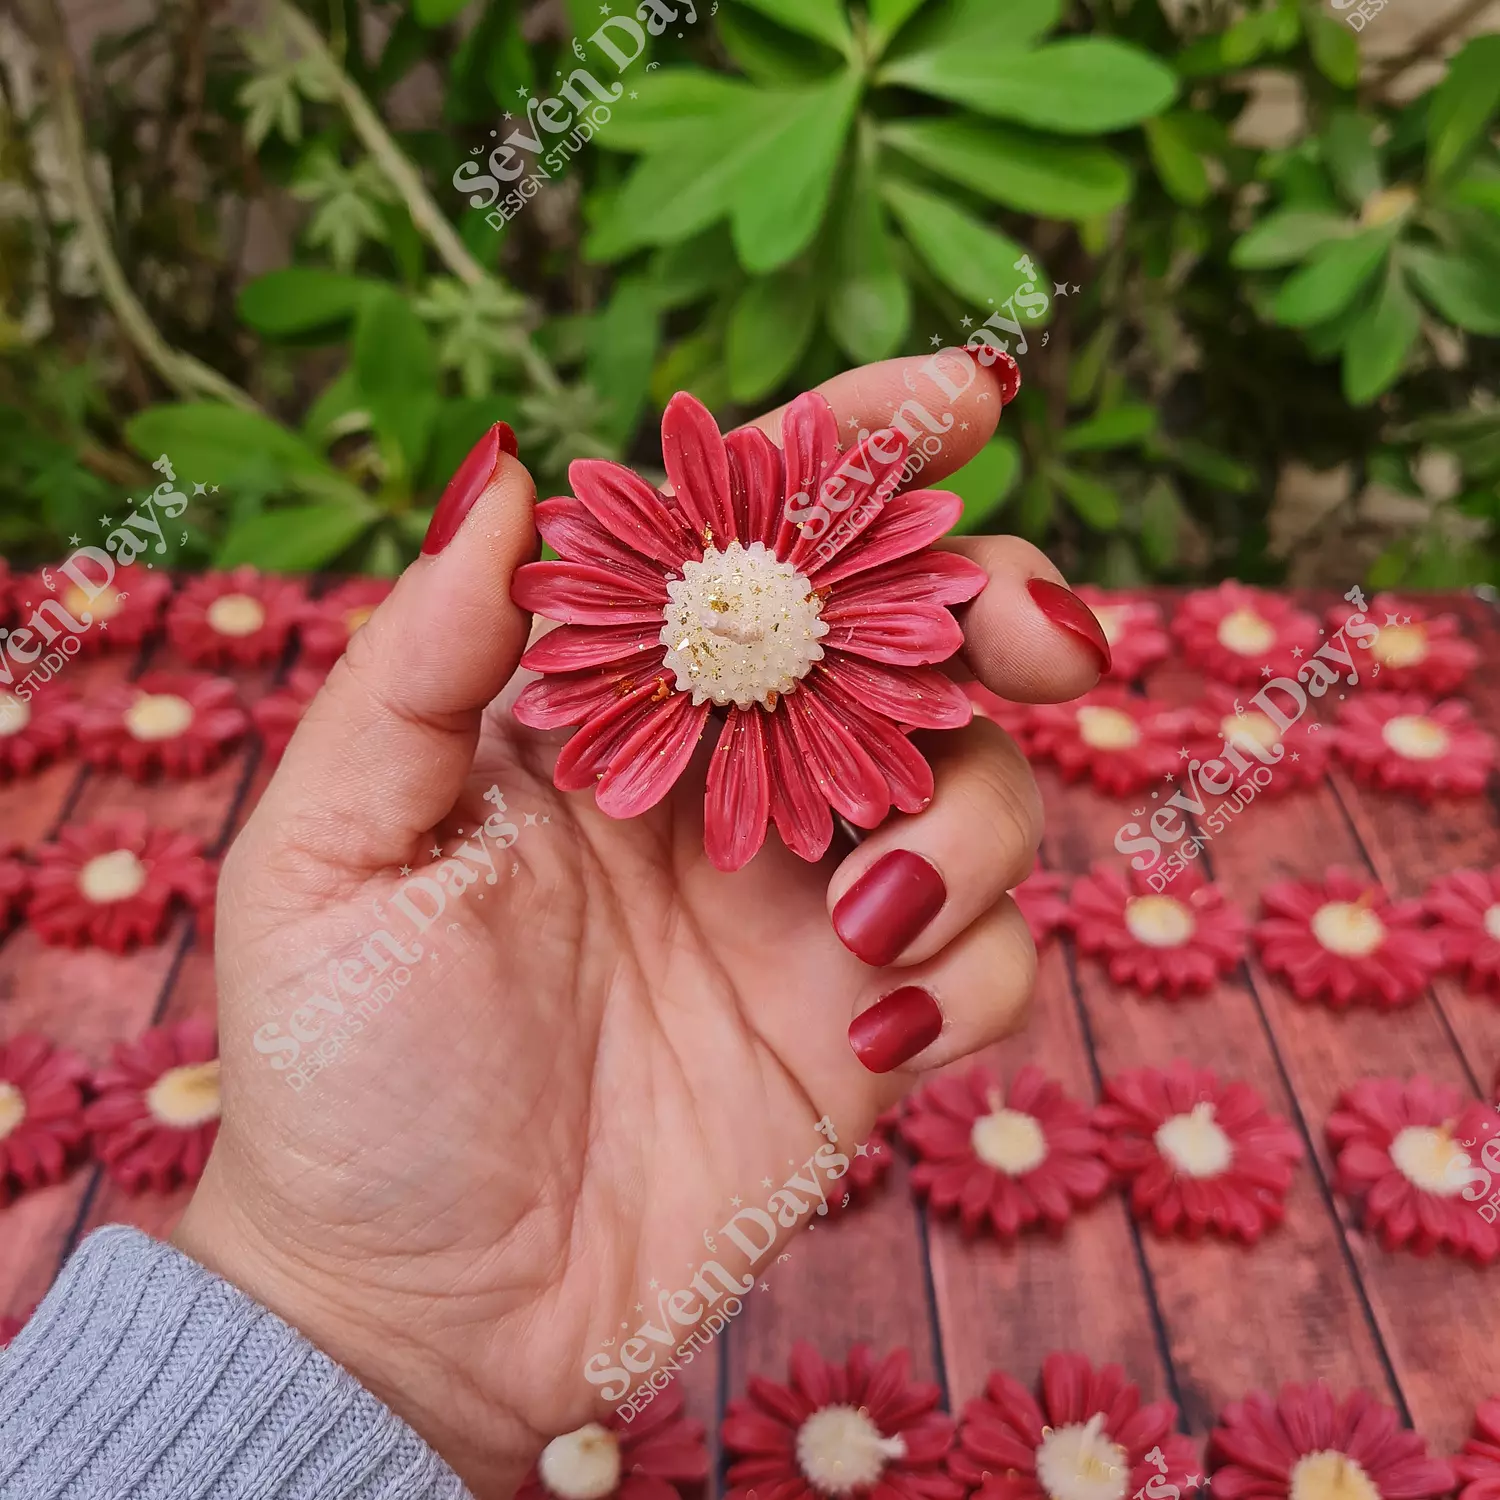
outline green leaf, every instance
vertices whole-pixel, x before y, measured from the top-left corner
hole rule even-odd
[[[1111,212],[1129,199],[1131,174],[1117,155],[1097,143],[1061,141],[1022,130],[959,117],[891,122],[881,128],[881,140],[933,170],[994,201],[1024,212],[1054,218],[1081,219]]]
[[[869,363],[888,357],[896,351],[910,324],[911,298],[905,279],[896,268],[892,240],[875,184],[874,161],[869,154],[859,151],[852,171],[846,176],[841,199],[833,221],[835,228],[833,282],[827,299],[826,324],[834,338],[856,363]]]
[[[918,54],[892,62],[883,71],[881,80],[898,82],[993,115],[1065,134],[1090,134],[1122,128],[1159,113],[1176,98],[1177,80],[1173,72],[1146,52],[1109,37],[1079,37],[1057,41],[1025,53],[978,51],[971,47]]]
[[[322,457],[299,436],[266,416],[215,403],[167,403],[147,408],[126,423],[126,438],[137,452],[154,460],[162,452],[168,453],[177,471],[202,482],[229,482],[250,459],[268,457],[285,473],[333,475]]]
[[[1461,257],[1409,247],[1403,251],[1404,262],[1423,297],[1448,321],[1470,332],[1487,335],[1500,335],[1500,279],[1492,269]]]
[[[1360,55],[1357,34],[1347,25],[1323,13],[1314,7],[1309,7],[1304,18],[1307,40],[1314,63],[1325,77],[1339,88],[1351,90],[1358,86],[1360,67]]]
[[[1449,63],[1447,74],[1432,96],[1428,116],[1428,178],[1436,182],[1462,163],[1472,146],[1480,139],[1500,104],[1500,35],[1492,34],[1472,38]]]
[[[971,534],[978,531],[998,514],[1012,490],[1020,473],[1021,457],[1018,445],[1009,438],[996,436],[956,473],[928,487],[958,494],[964,502],[960,519],[952,529],[955,534]]]
[[[345,320],[355,315],[367,291],[382,284],[373,280],[316,267],[295,266],[269,272],[244,285],[236,302],[240,319],[258,332],[269,337],[289,337]]]
[[[412,0],[412,11],[417,21],[425,27],[436,27],[446,24],[466,8],[470,0]]]
[[[868,0],[870,36],[873,51],[878,56],[910,17],[923,6],[926,0]]]
[[[1181,501],[1172,482],[1163,476],[1156,476],[1142,498],[1139,539],[1142,552],[1150,565],[1159,570],[1175,566],[1179,551],[1179,527],[1184,514]]]
[[[1231,264],[1241,269],[1252,270],[1283,266],[1301,261],[1312,251],[1332,240],[1347,238],[1359,228],[1354,220],[1333,214],[1283,207],[1258,223],[1234,244],[1230,257]]]
[[[248,563],[270,571],[303,572],[322,567],[342,553],[369,528],[375,513],[371,507],[326,504],[266,511],[235,525],[221,543],[214,561],[217,568],[228,568]]]
[[[607,305],[593,323],[586,362],[587,377],[596,392],[611,404],[600,430],[622,447],[634,431],[646,401],[660,337],[660,321],[653,287],[646,276],[625,276],[618,281]]]
[[[1042,472],[1030,476],[1023,485],[1016,510],[1014,522],[1017,531],[1024,537],[1039,543],[1048,531],[1055,508],[1056,492],[1047,475]]]
[[[693,133],[706,124],[710,127],[721,117],[730,122],[741,111],[758,107],[757,90],[737,80],[696,68],[663,69],[641,79],[637,91],[641,97],[629,102],[629,108],[614,108],[609,121],[598,129],[596,140],[608,149],[652,153],[672,149],[692,138]]]
[[[427,459],[422,477],[423,487],[433,491],[440,491],[478,441],[496,421],[503,420],[515,426],[519,417],[518,402],[508,395],[492,395],[477,399],[457,398],[442,401],[438,409]],[[425,523],[417,529],[414,540],[420,544]],[[405,511],[399,519],[411,514]]]
[[[811,336],[816,318],[813,279],[803,274],[787,272],[753,281],[738,298],[730,316],[725,345],[730,394],[735,401],[753,401],[775,389],[793,371]]]
[[[309,439],[325,451],[335,439],[350,432],[364,430],[369,426],[369,418],[362,393],[351,369],[346,368],[323,389],[304,415],[302,430]]]
[[[746,5],[790,29],[820,41],[846,54],[852,49],[853,41],[843,9],[838,0],[739,0],[740,4]]]
[[[1350,110],[1341,110],[1331,117],[1321,141],[1324,160],[1338,187],[1352,206],[1358,209],[1383,186],[1378,154],[1373,141],[1374,123]]]
[[[1200,206],[1211,195],[1211,183],[1203,160],[1186,137],[1182,114],[1170,113],[1145,122],[1144,127],[1149,153],[1158,177],[1170,196],[1178,202],[1188,206]]]
[[[1013,267],[1025,252],[1018,244],[953,206],[947,199],[892,179],[884,184],[884,194],[906,235],[928,267],[950,290],[983,306],[992,298],[997,306],[1012,294],[1021,275]]]
[[[1367,230],[1317,249],[1307,263],[1284,283],[1273,303],[1273,314],[1279,322],[1298,328],[1320,323],[1341,313],[1371,280],[1388,254],[1397,226],[1392,224]]]
[[[411,303],[392,290],[367,297],[354,330],[352,369],[366,398],[377,434],[398,446],[408,478],[419,472],[430,438],[439,399],[437,389],[437,363],[431,339]]]
[[[1093,477],[1070,470],[1060,465],[1053,465],[1049,471],[1051,478],[1063,492],[1077,514],[1092,528],[1099,531],[1113,531],[1119,527],[1121,516],[1121,506],[1117,495],[1113,490]]]
[[[1127,403],[1116,407],[1087,421],[1070,426],[1063,432],[1059,446],[1060,451],[1069,453],[1113,449],[1137,444],[1157,429],[1157,414],[1154,408],[1143,404]]]
[[[690,240],[658,250],[651,259],[650,272],[657,305],[661,310],[673,310],[700,301],[722,287],[737,274],[732,245],[726,226],[719,225]]]
[[[843,58],[819,46],[809,46],[804,39],[794,36],[757,13],[739,5],[721,4],[717,17],[718,37],[731,60],[755,82],[777,88],[800,85],[822,80],[842,64]]]
[[[1026,50],[1060,22],[1063,0],[987,0],[949,0],[949,4],[930,6],[917,23],[906,30],[894,54],[904,64],[910,61],[926,75],[936,76],[950,62],[976,50],[990,56]]]
[[[1343,350],[1343,388],[1348,401],[1357,406],[1367,405],[1394,384],[1420,331],[1421,310],[1397,267],[1392,263],[1380,292],[1350,331]]]
[[[1257,488],[1258,478],[1254,471],[1237,460],[1198,440],[1185,438],[1163,445],[1166,453],[1184,472],[1212,486],[1232,493],[1249,494]]]

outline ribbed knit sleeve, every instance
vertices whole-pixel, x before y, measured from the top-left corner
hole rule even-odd
[[[181,1253],[133,1229],[112,1225],[90,1235],[70,1258],[50,1293],[8,1350],[0,1350],[0,1496],[7,1500],[251,1500],[274,1496],[279,1500],[467,1500],[468,1491],[413,1431],[339,1366],[270,1312]]]

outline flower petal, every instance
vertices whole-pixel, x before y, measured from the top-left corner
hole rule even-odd
[[[520,665],[527,670],[546,673],[572,671],[634,660],[647,661],[653,649],[659,645],[660,629],[654,623],[646,625],[632,624],[609,627],[576,626],[564,625],[550,631],[531,645],[523,655]]]
[[[591,788],[607,769],[612,757],[671,690],[671,683],[664,674],[646,681],[585,723],[561,750],[554,771],[554,785],[562,791],[578,791]]]
[[[835,589],[831,602],[865,608],[876,604],[920,600],[923,604],[948,606],[969,601],[980,593],[989,579],[982,567],[957,553],[930,552],[902,559],[878,570],[861,573]]]
[[[893,665],[868,661],[841,653],[826,657],[815,669],[823,677],[836,681],[841,689],[870,710],[897,723],[916,728],[949,729],[965,727],[972,719],[973,705],[960,686],[932,667]]]
[[[518,722],[531,728],[543,730],[582,724],[636,686],[636,669],[632,667],[611,672],[587,671],[558,675],[531,683],[518,695],[512,711]],[[641,671],[653,671],[661,666],[665,648],[657,646],[654,660],[642,663]]]
[[[535,507],[536,524],[544,540],[564,560],[617,570],[641,597],[665,604],[667,600],[666,577],[597,523],[585,505],[571,497],[556,497],[542,502]]]
[[[813,504],[824,477],[839,455],[837,420],[827,400],[816,392],[807,392],[795,399],[784,411],[781,432],[784,463],[784,498],[787,505],[796,497],[800,507]],[[801,538],[801,530],[787,517],[784,507],[779,519],[774,550],[777,558],[786,559]]]
[[[686,559],[701,557],[701,547],[684,529],[659,493],[625,466],[603,460],[574,460],[569,467],[569,480],[577,496],[592,515],[610,533],[638,553],[675,569]]]
[[[812,557],[825,565],[842,552],[876,520],[898,484],[908,451],[908,441],[900,431],[889,431],[876,437],[869,435],[840,457],[837,453],[818,490],[818,501],[832,516],[831,522],[816,537],[804,530],[789,559],[801,571]]]
[[[707,700],[694,707],[690,694],[673,692],[616,751],[596,791],[596,804],[609,816],[622,819],[636,816],[657,804],[673,787],[692,755],[712,707]]]
[[[934,790],[934,778],[929,764],[898,726],[882,715],[870,712],[841,689],[836,678],[825,676],[816,680],[816,686],[804,686],[804,690],[824,695],[834,709],[844,720],[886,779],[893,804],[904,813],[921,812],[931,801]]]
[[[962,500],[954,493],[932,490],[916,490],[895,496],[888,502],[872,525],[850,546],[843,551],[825,568],[815,568],[808,578],[820,589],[878,566],[904,558],[931,544],[949,531],[962,513]]]
[[[668,402],[661,422],[661,438],[664,462],[677,504],[701,539],[710,535],[720,550],[737,536],[727,452],[717,424],[705,406],[687,392],[678,392]]]
[[[731,708],[722,730],[710,765],[705,800],[705,850],[715,867],[726,872],[741,869],[762,847],[767,829],[771,799],[769,763],[762,712],[758,707],[747,710]]]
[[[515,605],[561,623],[608,626],[662,622],[662,606],[629,594],[622,587],[619,575],[602,567],[560,561],[523,564],[513,576],[511,594]]]
[[[783,841],[791,851],[809,862],[819,860],[831,844],[833,828],[830,808],[803,759],[802,752],[794,739],[785,714],[779,708],[767,716],[766,726],[771,776],[771,816]]]
[[[885,780],[873,760],[817,693],[799,691],[783,699],[781,706],[806,764],[811,768],[824,796],[834,809],[859,827],[874,828],[890,809],[890,795]]]
[[[822,641],[823,649],[847,652],[880,661],[904,665],[924,665],[946,660],[963,644],[962,630],[949,612],[941,607],[928,607],[918,604],[885,604],[856,612],[835,608],[825,609],[821,618],[831,627]]]
[[[757,539],[769,548],[774,546],[783,496],[783,465],[781,452],[759,428],[741,428],[727,435],[724,440],[728,456],[737,535],[746,548]]]

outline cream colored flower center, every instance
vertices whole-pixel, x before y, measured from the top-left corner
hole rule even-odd
[[[79,618],[86,612],[92,613],[94,620],[111,619],[121,608],[118,592],[106,585],[92,601],[87,592],[75,585],[68,588],[63,597],[64,604],[69,613]]]
[[[1495,941],[1500,942],[1500,904],[1488,907],[1483,916],[1483,925],[1486,932]]]
[[[1189,1112],[1172,1116],[1161,1124],[1154,1133],[1153,1139],[1158,1149],[1172,1164],[1179,1173],[1196,1178],[1214,1177],[1225,1171],[1232,1161],[1233,1147],[1229,1137],[1216,1121],[1214,1103],[1203,1100]]]
[[[9,1082],[0,1081],[0,1142],[8,1137],[23,1121],[26,1113],[25,1100],[19,1089]]]
[[[1220,724],[1220,732],[1226,743],[1231,743],[1236,735],[1254,740],[1267,750],[1274,749],[1280,742],[1280,735],[1273,721],[1266,715],[1247,711],[1243,716],[1231,714],[1224,717]]]
[[[146,868],[133,852],[126,848],[91,857],[82,867],[78,881],[79,888],[86,900],[96,904],[107,904],[132,898],[144,887],[147,877]]]
[[[141,693],[125,712],[124,719],[127,730],[134,739],[145,742],[159,741],[178,737],[191,725],[195,712],[187,700],[175,694],[153,694]]]
[[[1467,1181],[1468,1158],[1457,1145],[1446,1127],[1426,1126],[1408,1126],[1396,1135],[1389,1148],[1389,1155],[1400,1172],[1416,1186],[1437,1196],[1448,1197],[1458,1195]]]
[[[346,611],[344,621],[347,633],[351,636],[364,626],[375,612],[375,606],[360,606]]]
[[[1135,746],[1142,736],[1134,720],[1121,710],[1093,705],[1085,705],[1075,711],[1080,737],[1091,748],[1106,750],[1124,750]]]
[[[979,1159],[989,1166],[1012,1177],[1023,1175],[1037,1168],[1045,1159],[1048,1153],[1046,1138],[1035,1116],[1000,1105],[997,1097],[991,1100],[992,1112],[977,1118],[971,1130],[971,1145]]]
[[[1398,184],[1390,187],[1373,191],[1365,200],[1361,207],[1360,221],[1361,227],[1372,228],[1381,225],[1406,213],[1419,201],[1418,193],[1408,184]]]
[[[1173,898],[1161,895],[1150,895],[1128,899],[1125,909],[1125,923],[1132,936],[1145,945],[1158,948],[1173,948],[1182,946],[1193,936],[1196,924],[1193,914],[1185,904]]]
[[[1262,617],[1250,609],[1239,609],[1225,616],[1220,623],[1217,634],[1218,641],[1229,650],[1244,656],[1256,656],[1264,654],[1276,642],[1275,629]]]
[[[838,1496],[875,1485],[889,1462],[906,1456],[906,1444],[900,1436],[884,1437],[864,1409],[836,1403],[819,1409],[804,1420],[796,1435],[796,1452],[798,1464],[808,1482],[825,1495]]]
[[[31,717],[30,705],[13,695],[0,693],[0,738],[8,737],[18,733],[26,727]]]
[[[552,1440],[543,1450],[538,1461],[539,1475],[547,1489],[562,1500],[601,1500],[618,1488],[621,1472],[620,1442],[614,1433],[598,1423],[590,1423],[581,1428]]]
[[[830,629],[820,618],[822,602],[803,576],[756,541],[747,550],[734,540],[724,551],[708,546],[702,560],[684,562],[682,579],[669,582],[660,642],[667,647],[664,665],[675,673],[677,690],[692,693],[694,705],[705,702],[748,708],[757,703],[773,706],[777,695],[788,694],[824,654],[819,641]]]
[[[216,1060],[176,1067],[165,1071],[151,1087],[146,1096],[147,1105],[154,1117],[162,1123],[181,1129],[189,1129],[219,1117],[221,1108],[220,1095],[220,1063]]]
[[[1381,1500],[1380,1491],[1359,1463],[1338,1450],[1329,1449],[1312,1452],[1301,1458],[1292,1468],[1289,1490],[1290,1500]]]
[[[1364,957],[1375,951],[1385,939],[1385,928],[1377,914],[1368,907],[1357,903],[1337,901],[1324,904],[1314,914],[1311,921],[1311,930],[1318,943],[1328,951],[1342,957]]]
[[[1391,718],[1382,728],[1382,739],[1388,747],[1402,757],[1415,760],[1429,760],[1441,757],[1448,749],[1450,737],[1443,727],[1427,717],[1412,715],[1403,715]]]
[[[1422,625],[1384,626],[1371,644],[1371,653],[1382,665],[1390,667],[1404,667],[1418,664],[1427,658],[1429,651],[1426,627]]]
[[[207,623],[218,633],[234,637],[249,636],[262,628],[266,617],[264,606],[252,596],[242,593],[231,593],[220,596],[211,603],[206,612]]]
[[[1041,1485],[1052,1500],[1122,1500],[1128,1490],[1130,1468],[1126,1451],[1103,1431],[1104,1413],[1095,1413],[1086,1424],[1071,1424],[1053,1429],[1044,1427],[1044,1436],[1036,1451],[1036,1473]]]
[[[1108,642],[1112,647],[1119,640],[1123,629],[1126,613],[1123,608],[1116,606],[1097,606],[1092,609]]]

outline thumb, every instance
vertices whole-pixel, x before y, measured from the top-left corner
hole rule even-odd
[[[246,830],[247,840],[272,839],[324,864],[360,874],[405,861],[414,839],[450,813],[471,768],[484,710],[513,674],[526,643],[531,619],[511,602],[511,575],[535,553],[534,482],[517,458],[516,438],[507,423],[497,422],[473,449],[443,492],[418,559],[408,567],[392,592],[354,638],[305,715]]]

